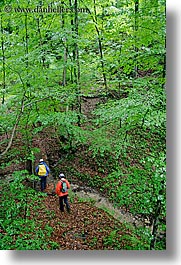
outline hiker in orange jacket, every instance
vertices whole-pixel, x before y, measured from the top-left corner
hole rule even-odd
[[[57,184],[56,187],[55,193],[56,191],[56,193],[59,197],[60,211],[63,212],[64,212],[64,202],[66,206],[68,212],[70,212],[70,206],[68,200],[68,189],[70,188],[70,184],[63,173],[60,173],[59,178],[60,179]]]

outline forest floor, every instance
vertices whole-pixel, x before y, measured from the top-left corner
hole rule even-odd
[[[110,250],[117,249],[124,249],[132,244],[128,238],[132,236],[132,229],[135,229],[135,224],[138,226],[144,224],[139,220],[127,213],[123,213],[118,209],[114,208],[112,204],[105,198],[95,191],[88,191],[81,189],[81,191],[77,185],[72,185],[72,186],[69,192],[69,202],[71,209],[70,213],[67,212],[65,206],[65,211],[62,213],[59,208],[59,202],[58,198],[55,194],[55,181],[51,178],[48,183],[45,192],[48,195],[44,197],[45,212],[41,210],[40,211],[39,219],[42,219],[44,224],[49,224],[53,229],[50,241],[56,242],[58,246],[58,249],[75,250],[101,250],[106,249]],[[45,214],[46,210],[48,210],[50,214]]]
[[[62,213],[59,209],[59,202],[58,197],[51,194],[52,190],[52,184],[48,184],[46,191],[48,194],[44,199],[45,208],[52,213],[47,215],[41,211],[39,217],[43,220],[44,224],[47,223],[53,228],[53,232],[51,236],[50,240],[58,244],[58,249],[75,250],[83,250],[124,249],[130,243],[125,239],[126,235],[131,237],[131,231],[126,224],[119,219],[118,215],[116,215],[108,209],[101,209],[101,206],[98,207],[93,200],[87,200],[84,198],[79,197],[78,193],[75,193],[69,197],[71,209],[70,214],[66,210]]]
[[[133,249],[135,248],[129,238],[131,238],[134,229],[139,225],[144,226],[144,221],[135,216],[132,216],[123,209],[116,209],[111,202],[97,191],[89,188],[89,191],[86,190],[86,183],[80,181],[78,184],[79,189],[82,184],[82,189],[73,190],[76,185],[70,180],[72,188],[71,187],[69,199],[71,208],[71,213],[64,212],[62,214],[59,209],[59,202],[58,197],[54,194],[57,176],[54,171],[48,180],[47,188],[46,190],[47,196],[44,197],[45,210],[39,209],[39,220],[41,220],[43,226],[48,224],[52,227],[53,231],[49,240],[57,243],[57,249],[76,250],[90,250],[117,249],[119,250],[128,248]],[[60,153],[60,147],[58,142],[51,135],[49,129],[43,131],[42,135],[33,139],[33,146],[38,147],[41,151],[41,157],[37,156],[34,164],[38,163],[39,158],[43,157],[51,167],[51,169],[64,170],[66,174],[66,168],[73,167],[72,162],[79,173],[89,173],[90,176],[95,176],[97,172],[96,164],[92,161],[91,161],[89,156],[83,152],[79,152],[84,159],[84,163],[81,165],[79,155],[75,154],[74,161],[68,161],[63,159],[64,154]],[[98,100],[94,99],[93,104],[91,99],[86,99],[84,104],[86,115],[88,115],[92,109],[94,109]],[[21,142],[21,137],[17,137],[14,146],[21,150],[22,140]],[[7,175],[14,171],[16,165],[12,165],[6,168],[6,173]],[[27,168],[27,164],[19,165],[19,170]],[[58,163],[61,157],[61,164]],[[46,213],[48,209],[49,214]]]

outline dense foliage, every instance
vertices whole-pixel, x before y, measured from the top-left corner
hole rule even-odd
[[[56,159],[56,165],[64,165],[68,175],[73,174],[76,178],[97,189],[109,197],[115,206],[122,207],[134,214],[139,214],[145,217],[149,217],[152,227],[150,248],[164,249],[166,245],[158,242],[157,237],[159,231],[165,231],[166,217],[166,106],[165,79],[166,56],[165,43],[165,0],[121,0],[98,1],[94,0],[69,0],[54,2],[48,0],[40,1],[28,1],[4,0],[0,2],[1,16],[1,70],[2,74],[0,96],[1,94],[0,112],[0,140],[1,178],[12,174],[10,167],[14,170],[26,167],[30,175],[34,173],[34,168],[37,157],[43,155],[51,162]],[[8,206],[9,201],[4,192],[3,199],[4,203],[3,214],[3,229],[8,228],[11,234],[17,233],[12,210],[18,197]],[[31,207],[35,193],[31,189],[30,194],[31,201],[23,201],[24,205]],[[36,145],[38,139],[46,138],[46,142],[42,150],[41,145]],[[20,216],[19,226],[28,220],[25,216]],[[13,187],[5,182],[6,189],[13,191]],[[18,249],[21,244],[19,240],[13,247]],[[29,221],[28,227],[34,225],[34,220]],[[90,109],[86,109],[88,100],[91,104]],[[87,165],[84,172],[78,168]],[[59,171],[59,166],[53,169],[55,173]],[[2,248],[7,248],[7,244],[3,243]],[[39,249],[39,245],[35,245],[34,249]],[[26,200],[26,193],[21,199]],[[19,211],[13,213],[19,216]]]
[[[28,188],[23,185],[23,182],[28,178],[32,182],[38,177],[34,176],[29,176],[25,170],[18,172],[14,172],[13,177],[15,179],[8,183],[1,182],[1,213],[0,218],[1,234],[0,238],[1,246],[0,244],[1,249],[12,250],[12,249],[23,250],[28,250],[55,249],[58,245],[49,240],[50,236],[52,232],[52,228],[48,224],[42,225],[42,220],[39,219],[39,210],[43,211],[43,202],[42,204],[43,195],[37,194],[34,189]],[[50,211],[47,215],[51,216]],[[46,211],[43,212],[46,214]]]

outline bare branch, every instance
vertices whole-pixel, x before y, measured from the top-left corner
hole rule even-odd
[[[0,158],[7,153],[7,152],[10,148],[12,144],[15,132],[19,122],[22,114],[23,114],[24,109],[24,105],[25,93],[24,93],[21,103],[21,108],[19,114],[17,116],[16,121],[13,128],[9,142],[5,150],[0,154]]]

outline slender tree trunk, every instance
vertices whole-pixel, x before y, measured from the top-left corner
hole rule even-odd
[[[77,0],[75,0],[75,17],[74,21],[75,25],[75,34],[76,38],[75,43],[75,52],[76,68],[76,76],[77,92],[77,98],[79,114],[82,114],[81,113],[81,104],[80,87],[80,67],[79,56],[78,39],[79,35],[78,22],[78,4]],[[80,115],[78,117],[78,124],[80,127],[81,123],[80,120]]]
[[[77,72],[76,70],[77,74],[77,83],[79,86],[80,82],[80,69],[79,54],[78,41],[77,43],[79,35],[78,22],[78,5],[77,0],[75,0],[75,33],[76,37],[75,46],[75,52],[76,64]]]
[[[62,81],[62,85],[65,86],[66,86],[66,82],[67,68],[66,66],[67,62],[67,47],[65,46],[67,46],[66,42],[66,38],[64,38],[63,42],[64,40],[64,64],[63,68]]]
[[[24,220],[27,220],[28,204],[28,195],[26,192],[24,203],[24,207],[25,205],[24,210]]]
[[[161,214],[162,203],[161,199],[163,195],[165,192],[165,187],[164,189],[165,184],[163,180],[161,183],[161,189],[160,189],[157,201],[157,205],[155,211],[153,223],[152,235],[152,239],[150,244],[150,248],[151,250],[155,249],[155,246],[158,228],[159,222],[160,212]]]
[[[29,41],[28,30],[28,18],[26,13],[25,15],[25,46],[26,64],[26,68],[27,76],[28,78],[29,70],[29,62],[28,58],[29,50],[29,44],[28,39]],[[28,125],[29,116],[27,113],[27,121],[25,129],[26,145],[26,150],[27,154],[31,155],[31,150],[32,144],[30,139]],[[32,173],[31,171],[32,167],[32,161],[28,159],[27,160],[27,170],[28,170],[31,175]],[[42,45],[41,40],[41,34],[39,24],[39,19],[38,22],[38,29],[40,37],[40,42]],[[30,87],[29,77],[26,81],[26,87]],[[25,96],[31,97],[31,92],[32,91],[28,90],[28,95]],[[44,65],[44,62],[43,63]]]
[[[135,38],[134,36],[135,44],[135,49],[134,64],[134,77],[137,78],[138,72],[138,67],[137,56],[138,50],[137,43],[137,39],[138,23],[139,7],[139,0],[135,0],[135,21],[134,34]]]
[[[21,103],[21,108],[19,113],[16,118],[16,120],[14,126],[12,130],[11,136],[8,144],[4,151],[0,154],[0,160],[1,158],[1,157],[5,155],[11,147],[15,133],[16,130],[19,123],[19,122],[24,110],[24,103],[25,97],[25,93],[24,93]]]
[[[64,61],[63,66],[62,81],[62,85],[65,86],[66,84],[67,67],[66,65],[67,63],[67,47],[66,40],[67,42],[66,38],[64,38],[62,39],[64,46]],[[63,30],[64,30],[65,24],[65,15],[63,11],[61,14],[61,25]],[[61,1],[61,6],[64,7],[64,1]]]
[[[74,64],[73,73],[74,76],[73,81],[74,82],[77,84],[79,84],[80,78],[80,72],[79,55],[78,44],[77,42],[79,34],[78,31],[78,4],[77,0],[75,0],[74,5],[74,18],[71,19],[72,34],[73,42],[73,52],[72,50],[73,56],[73,60]],[[70,8],[72,5],[72,4],[71,0],[69,0]]]
[[[6,76],[5,61],[5,49],[4,45],[3,30],[2,15],[1,13],[1,41],[2,57],[2,70],[3,74],[2,79],[2,104],[6,103],[5,102],[5,98],[6,82]]]
[[[152,238],[150,245],[150,249],[153,250],[155,248],[156,238],[158,226],[159,221],[159,217],[161,210],[161,200],[158,200],[157,202],[157,206],[154,219],[153,222]]]
[[[164,80],[166,77],[166,37],[165,35],[164,41],[164,45],[165,49],[164,53],[163,66],[163,72],[162,75]],[[164,13],[165,17],[165,24],[166,22],[166,4],[165,7],[165,15]],[[165,83],[164,81],[162,87],[164,87]],[[157,1],[157,5],[158,7],[158,3]]]
[[[95,27],[97,34],[98,38],[98,42],[100,55],[101,64],[103,77],[105,90],[106,90],[106,93],[108,93],[107,79],[106,76],[104,61],[103,50],[102,44],[100,31],[98,27],[97,15],[96,10],[96,0],[94,0],[94,9],[95,23]]]
[[[29,157],[30,155],[32,152],[31,153],[32,141],[32,135],[30,129],[28,128],[28,124],[30,116],[27,113],[26,118],[25,133],[26,149],[26,155],[27,153]],[[29,173],[29,174],[33,174],[32,167],[32,160],[31,158],[27,158],[26,161],[26,168]]]
[[[29,39],[28,34],[28,30],[27,19],[27,15],[25,12],[25,48],[26,62],[26,69],[28,74],[28,68],[29,64],[28,59],[28,52],[29,54],[28,47],[28,37]]]
[[[118,75],[117,73],[118,81],[118,86],[119,96],[121,96],[121,85],[120,81],[121,79],[120,70],[118,67]],[[118,64],[120,67],[121,63],[121,59],[120,61],[121,55],[121,51],[122,53],[121,47],[119,51],[120,51],[120,53],[118,57]]]
[[[73,85],[74,81],[74,67],[71,63],[71,67],[70,76],[71,82]],[[74,38],[73,34],[74,30],[74,21],[72,16],[71,19],[70,23],[71,23],[72,38]],[[75,60],[75,52],[74,48],[72,52],[73,54],[73,63]],[[71,9],[72,6],[72,0],[69,0],[69,5]]]
[[[71,18],[72,38],[74,43],[73,48],[73,52],[72,50],[73,56],[73,68],[71,68],[71,77],[72,83],[75,83],[76,85],[76,90],[77,100],[76,104],[78,107],[78,111],[80,115],[81,112],[81,105],[80,86],[80,69],[79,54],[78,39],[79,35],[78,20],[78,1],[76,0],[74,2],[74,16],[75,17]],[[79,127],[81,125],[80,120],[80,116],[79,114],[78,117],[78,123]],[[72,2],[73,1],[69,0],[69,4],[71,8],[72,6]]]
[[[29,76],[29,62],[28,58],[29,52],[29,44],[28,39],[29,41],[28,30],[28,17],[26,13],[25,14],[25,56],[26,72],[26,76],[27,74],[26,81],[26,88],[30,87]],[[27,93],[28,91],[28,94],[26,94],[26,97],[31,97],[31,92],[29,89],[25,92]]]
[[[40,39],[39,43],[41,48],[42,48],[42,52],[43,54],[40,60],[40,63],[42,63],[42,66],[45,67],[45,53],[43,52],[45,52],[43,48],[42,41],[42,39],[40,27],[40,20],[41,19],[37,18],[37,29],[39,37],[39,41]]]

